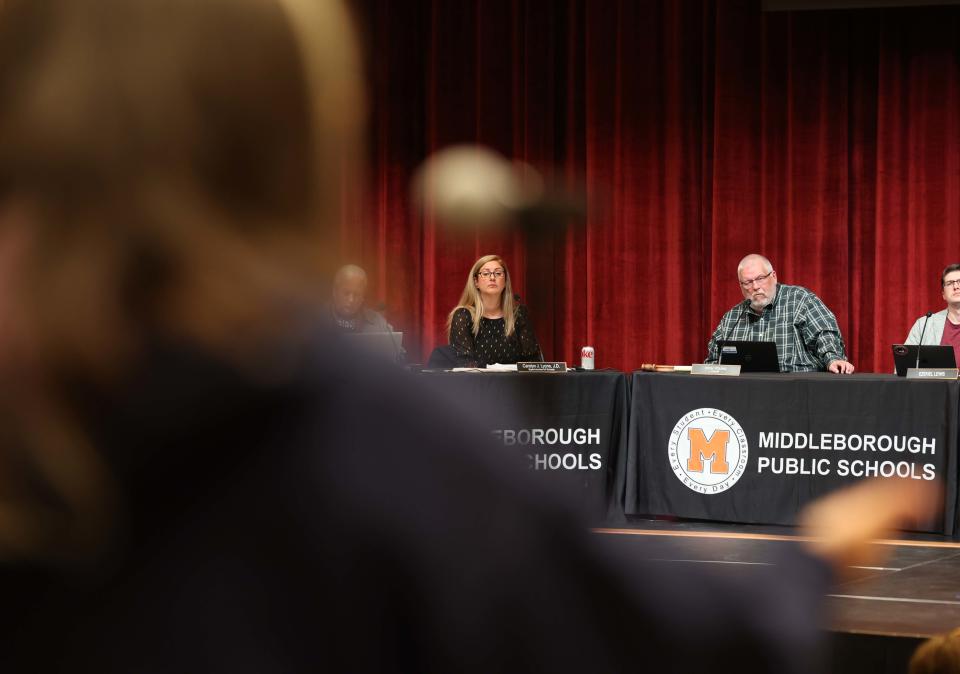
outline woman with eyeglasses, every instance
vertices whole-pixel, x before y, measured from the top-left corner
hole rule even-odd
[[[526,307],[516,302],[507,266],[498,255],[487,255],[480,258],[473,264],[460,300],[448,317],[448,339],[461,365],[484,367],[492,363],[510,364],[522,361],[541,361],[542,355]]]

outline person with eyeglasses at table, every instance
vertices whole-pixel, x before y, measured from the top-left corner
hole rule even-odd
[[[459,366],[482,367],[493,363],[510,364],[523,361],[543,361],[542,354],[526,308],[513,293],[509,271],[502,258],[496,255],[484,255],[473,264],[459,301],[448,317],[448,340],[455,353]]]
[[[758,254],[749,254],[740,261],[737,271],[738,279],[744,299],[724,315],[709,341],[707,363],[716,363],[718,359],[717,341],[774,341],[777,347],[780,372],[826,371],[851,375],[855,367],[848,361],[841,333],[835,316],[814,293],[803,287],[778,283],[776,272],[768,258]]]
[[[929,322],[926,315],[919,317],[912,327],[904,343],[908,345],[922,344],[927,345],[948,345],[953,346],[958,363],[960,360],[960,263],[954,263],[947,266],[941,274],[941,295],[947,304],[946,308],[929,316]]]

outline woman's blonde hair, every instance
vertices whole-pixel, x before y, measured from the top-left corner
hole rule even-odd
[[[960,627],[947,634],[935,636],[920,645],[914,653],[909,663],[908,674],[950,674],[960,671]]]
[[[464,308],[471,312],[472,322],[472,333],[477,336],[484,310],[480,292],[477,286],[479,270],[486,264],[495,260],[504,270],[505,285],[501,295],[501,306],[505,323],[505,334],[509,337],[514,333],[517,307],[514,297],[510,275],[506,265],[499,255],[490,254],[481,257],[473,265],[467,278],[465,286],[458,303],[450,313],[447,320],[447,335],[449,340],[453,317],[457,310]]]
[[[330,234],[338,223],[341,193],[358,179],[364,116],[359,59],[346,9],[338,0],[11,0],[0,4],[0,223],[0,250],[17,244],[22,250],[19,278],[13,278],[15,323],[30,351],[14,365],[28,364],[36,393],[23,395],[0,391],[1,415],[22,420],[31,467],[69,509],[71,524],[103,505],[104,477],[94,453],[72,428],[62,386],[65,377],[104,383],[122,373],[153,334],[184,338],[241,361],[308,318],[332,263]],[[44,526],[21,526],[31,505],[0,482],[0,546],[42,548],[44,541],[17,539],[16,530],[44,531]],[[0,382],[9,381],[8,362],[1,363]],[[0,361],[14,360],[5,342]],[[52,529],[48,538],[69,539]]]

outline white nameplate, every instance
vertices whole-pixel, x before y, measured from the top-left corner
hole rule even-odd
[[[517,372],[567,372],[567,367],[566,362],[517,362]]]
[[[741,365],[711,364],[693,364],[691,367],[691,374],[700,375],[731,376],[739,376],[741,371]]]
[[[956,368],[909,368],[906,375],[907,379],[949,380],[956,380],[960,374],[960,369]]]

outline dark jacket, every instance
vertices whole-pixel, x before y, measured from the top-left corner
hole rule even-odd
[[[85,396],[90,433],[118,476],[125,502],[123,527],[114,548],[94,565],[6,565],[0,572],[0,672],[140,672],[491,672],[495,671],[804,672],[813,660],[819,606],[827,577],[824,565],[795,550],[767,575],[740,582],[689,568],[627,562],[564,510],[538,494],[462,413],[399,371],[365,371],[364,359],[328,356],[323,339],[247,374],[201,352],[168,346],[156,349],[120,390],[106,396]]]

